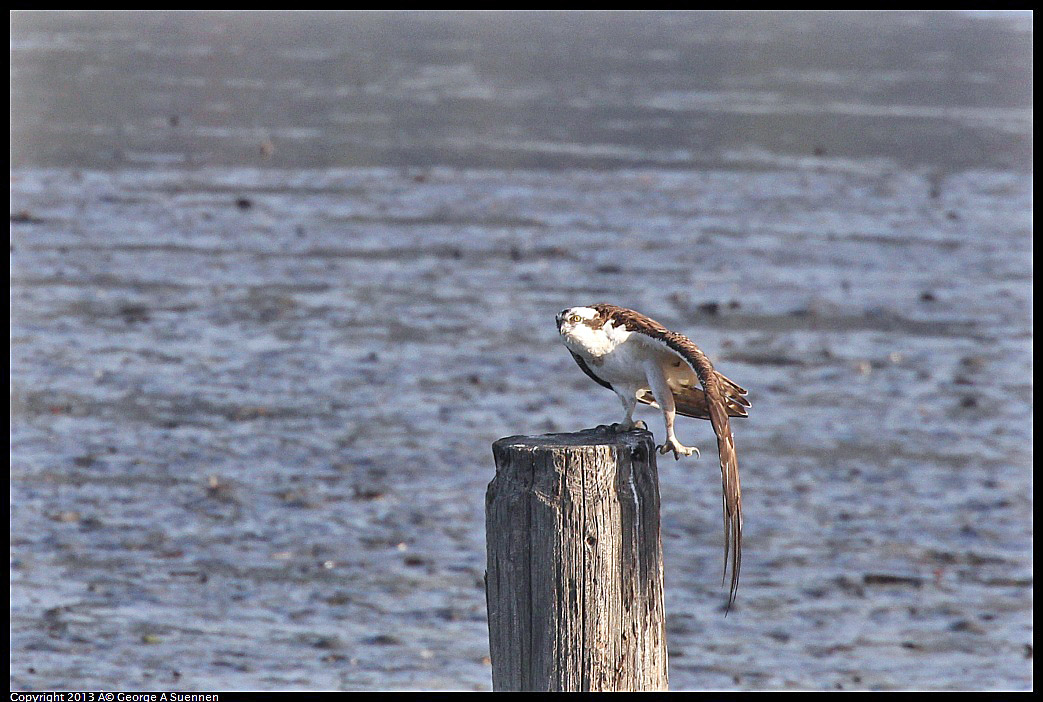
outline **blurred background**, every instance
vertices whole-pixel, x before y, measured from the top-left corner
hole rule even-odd
[[[495,471],[489,444],[503,435],[569,431],[618,420],[618,399],[585,378],[556,338],[554,314],[567,306],[604,301],[632,307],[693,338],[725,374],[750,390],[751,417],[734,423],[744,490],[744,562],[736,607],[722,617],[720,483],[709,423],[679,420],[678,438],[703,449],[703,459],[660,462],[670,676],[672,689],[1030,689],[1032,684],[1031,13],[518,13],[12,12],[11,29],[11,689],[491,689],[485,605],[484,492]],[[661,440],[662,420],[647,408],[642,417]]]

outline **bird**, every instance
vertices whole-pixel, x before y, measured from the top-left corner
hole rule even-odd
[[[735,601],[741,564],[742,526],[741,490],[737,456],[729,417],[746,417],[750,405],[746,390],[716,370],[704,352],[687,337],[636,311],[611,304],[601,303],[567,308],[556,315],[557,328],[562,341],[582,371],[598,384],[613,391],[621,400],[624,411],[623,421],[610,427],[619,433],[646,428],[643,422],[633,420],[633,413],[638,402],[662,410],[666,431],[664,443],[657,447],[661,454],[673,453],[676,461],[682,456],[700,455],[697,448],[683,445],[676,437],[674,423],[676,414],[709,420],[716,435],[722,477],[724,525],[724,584],[730,565],[731,576],[726,615]]]

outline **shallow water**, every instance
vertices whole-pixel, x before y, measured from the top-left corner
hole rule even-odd
[[[582,375],[554,336],[553,315],[565,306],[605,300],[634,307],[690,335],[727,375],[750,390],[752,417],[734,423],[745,494],[744,563],[737,606],[723,619],[719,485],[708,423],[682,420],[678,437],[704,449],[702,461],[660,462],[670,675],[672,689],[1026,689],[1032,685],[1031,432],[1031,21],[1016,16],[920,15],[254,15],[16,15],[12,18],[11,349],[11,689],[489,689],[484,592],[484,490],[493,473],[490,443],[503,435],[573,430],[618,419],[618,400]],[[643,417],[658,437],[662,421],[646,408]]]

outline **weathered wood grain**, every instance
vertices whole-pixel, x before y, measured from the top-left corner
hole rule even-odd
[[[497,472],[489,486],[486,499],[487,563],[486,587],[494,690],[594,691],[665,690],[668,686],[658,479],[652,435],[640,430],[620,435],[602,427],[577,433],[506,437],[492,444]]]

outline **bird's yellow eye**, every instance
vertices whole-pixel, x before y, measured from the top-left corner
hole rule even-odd
[[[568,321],[573,324],[577,323],[581,321],[581,316],[577,314],[573,314],[569,316]]]

